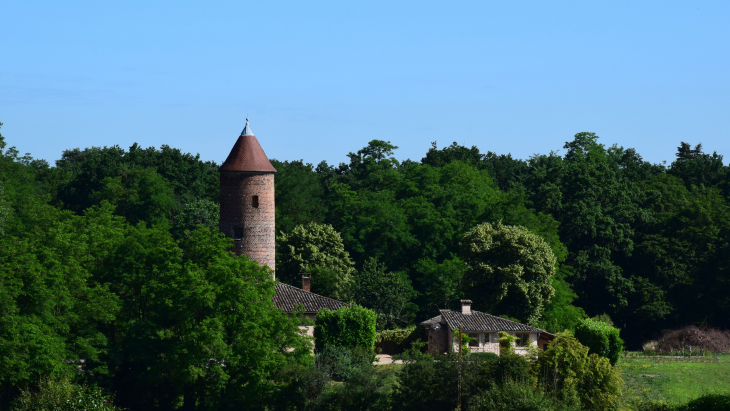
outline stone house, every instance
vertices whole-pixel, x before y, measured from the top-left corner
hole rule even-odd
[[[527,354],[529,346],[545,349],[547,345],[555,336],[543,330],[524,324],[477,311],[471,310],[472,300],[461,300],[461,310],[441,309],[439,315],[421,323],[427,329],[428,347],[428,352],[432,354],[443,354],[451,349],[458,350],[458,329],[461,324],[463,334],[473,338],[469,345],[469,351],[501,354],[498,340],[500,332],[507,332],[515,337],[515,352],[523,355]]]
[[[317,312],[323,308],[327,308],[331,310],[336,310],[350,305],[338,300],[322,296],[311,292],[310,277],[302,277],[302,289],[283,283],[276,283],[275,288],[275,294],[272,298],[275,306],[280,309],[286,314],[291,314],[297,312],[303,312],[304,316],[309,319],[314,323],[316,319]],[[307,330],[307,335],[313,336],[314,325],[308,325],[300,327]]]

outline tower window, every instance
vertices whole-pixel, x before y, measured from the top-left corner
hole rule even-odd
[[[234,239],[237,240],[242,240],[243,238],[243,227],[234,227]]]
[[[258,208],[259,206],[259,200],[258,196],[252,196],[252,207],[254,208]]]

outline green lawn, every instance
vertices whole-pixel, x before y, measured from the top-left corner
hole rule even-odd
[[[719,362],[705,363],[679,362],[657,362],[652,358],[622,358],[619,364],[624,379],[627,396],[653,400],[666,400],[674,403],[685,402],[706,393],[730,393],[730,354],[714,354],[713,357],[719,357]]]

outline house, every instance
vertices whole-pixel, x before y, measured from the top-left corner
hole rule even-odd
[[[322,296],[311,292],[311,282],[310,277],[302,276],[302,289],[283,283],[276,283],[275,288],[275,294],[272,298],[275,306],[280,309],[286,314],[291,314],[297,312],[303,312],[304,316],[315,323],[317,312],[323,308],[327,308],[331,310],[336,310],[350,305],[338,300]],[[313,325],[301,326],[306,329],[309,336],[313,336]]]
[[[472,300],[461,300],[461,310],[441,309],[439,315],[421,323],[427,329],[428,347],[428,352],[432,354],[441,354],[446,352],[450,349],[459,350],[458,333],[452,332],[461,326],[464,334],[474,339],[469,344],[470,352],[482,352],[500,354],[500,349],[498,341],[500,332],[507,332],[515,337],[515,352],[522,355],[527,354],[529,346],[545,349],[547,345],[555,336],[541,329],[481,312],[471,310]]]

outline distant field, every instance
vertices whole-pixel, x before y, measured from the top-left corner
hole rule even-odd
[[[622,358],[619,364],[626,386],[626,396],[631,397],[638,397],[643,399],[660,400],[675,402],[685,402],[706,393],[730,393],[730,354],[716,354],[712,357],[719,357],[719,362],[705,363],[681,362],[657,362],[652,358]]]

